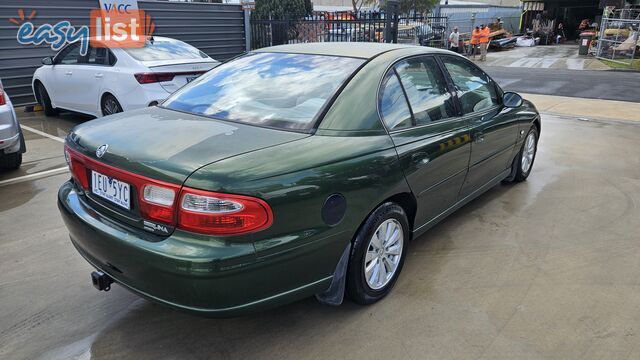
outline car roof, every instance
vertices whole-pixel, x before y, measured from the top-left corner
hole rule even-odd
[[[407,49],[415,49],[417,53],[425,54],[432,53],[446,53],[450,54],[451,52],[444,50],[433,48],[407,44],[370,43],[362,42],[326,42],[322,43],[311,43],[291,44],[268,47],[255,50],[253,52],[269,52],[290,53],[350,57],[368,59],[373,58],[383,53],[396,50]]]

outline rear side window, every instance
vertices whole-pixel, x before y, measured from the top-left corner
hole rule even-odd
[[[383,81],[380,94],[379,105],[381,116],[388,130],[396,130],[406,128],[412,126],[412,115],[410,110],[400,82],[397,77],[395,71],[389,71]]]
[[[329,100],[346,80],[366,61],[354,58],[301,54],[273,53],[253,53],[221,65],[212,70],[170,96],[161,106],[168,108],[230,121],[262,126],[303,131],[313,127],[315,118]]]
[[[463,110],[465,114],[484,110],[490,108],[499,104],[498,96],[496,86],[485,73],[466,60],[449,57],[443,57],[442,59],[456,87]]]
[[[175,40],[159,40],[157,39],[153,41],[147,41],[144,47],[138,48],[123,48],[127,53],[135,59],[139,61],[154,61],[175,60],[204,59],[208,58],[208,55],[194,47],[181,41]]]
[[[108,49],[104,48],[96,47],[90,47],[87,55],[83,59],[82,63],[85,63],[93,65],[107,65],[108,53],[109,53]]]
[[[400,78],[416,121],[417,126],[448,118],[455,115],[455,111],[454,106],[451,100],[452,95],[448,92],[446,81],[435,59],[431,57],[421,57],[417,58],[412,58],[398,63],[395,68]]]

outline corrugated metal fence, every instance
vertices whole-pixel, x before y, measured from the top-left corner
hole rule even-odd
[[[55,54],[48,45],[32,46],[19,45],[16,39],[18,26],[8,21],[9,18],[18,18],[18,9],[24,9],[26,17],[35,9],[36,15],[32,21],[36,26],[46,23],[54,24],[60,21],[67,20],[77,27],[88,24],[90,11],[99,7],[98,0],[23,0],[17,1],[1,0],[0,5],[0,77],[15,106],[31,104],[35,102],[31,88],[31,78],[33,73],[41,64],[41,58]],[[150,15],[155,24],[155,35],[175,38],[189,43],[205,52],[213,58],[219,60],[225,60],[245,51],[244,28],[244,15],[240,5],[154,1],[139,1],[139,7]]]

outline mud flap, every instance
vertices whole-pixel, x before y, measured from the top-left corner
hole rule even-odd
[[[352,244],[350,242],[343,252],[338,263],[333,275],[333,278],[329,288],[325,292],[315,295],[317,300],[321,303],[328,305],[337,306],[341,305],[344,299],[346,280],[346,276]]]
[[[513,160],[511,168],[511,171],[508,177],[502,181],[511,182],[515,179],[517,172],[517,161],[519,160],[519,156],[520,152],[518,152],[515,159]]]
[[[26,144],[23,133],[21,128],[19,128],[20,138],[20,152],[24,154],[25,152],[26,154]]]

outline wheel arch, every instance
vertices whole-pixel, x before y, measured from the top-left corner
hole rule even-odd
[[[538,135],[540,135],[541,131],[541,120],[539,116],[538,116],[533,120],[532,125],[536,127],[538,132]]]
[[[405,211],[411,232],[413,232],[414,227],[415,223],[415,218],[417,211],[417,201],[413,193],[409,192],[403,192],[392,196],[386,199],[382,202],[376,206],[376,208],[383,204],[387,202],[392,202],[398,204]]]
[[[402,208],[405,212],[410,229],[408,240],[411,241],[412,239],[414,225],[417,208],[417,201],[413,193],[409,192],[400,192],[388,197],[374,206],[372,210],[367,214],[359,225],[356,231],[344,250],[339,260],[333,275],[333,279],[329,288],[323,293],[316,294],[316,299],[323,304],[332,305],[336,306],[342,304],[346,291],[346,276],[353,249],[353,245],[356,237],[371,215],[382,205],[390,202],[396,204]]]
[[[117,96],[114,95],[113,92],[112,92],[108,90],[104,90],[103,89],[102,94],[99,99],[99,106],[102,106],[105,97],[109,95],[112,96],[120,103]]]
[[[405,191],[403,192],[399,192],[386,198],[375,205],[366,215],[361,221],[350,242],[352,245],[357,234],[372,214],[382,205],[389,202],[395,203],[405,211],[410,229],[409,229],[412,234],[415,223],[415,218],[417,211],[417,201],[415,195],[409,191]]]
[[[35,76],[32,82],[32,89],[34,96],[36,100],[39,104],[42,104],[42,100],[40,99],[40,95],[38,91],[36,91],[36,87],[39,85],[41,85],[46,88],[46,87],[40,78],[37,78]]]
[[[125,110],[120,100],[114,93],[114,92],[108,89],[102,89],[101,92],[102,93],[99,98],[98,101],[98,105],[97,112],[100,116],[104,116],[102,110],[103,102],[107,95],[111,96],[116,99],[116,100],[120,106],[123,111]]]

